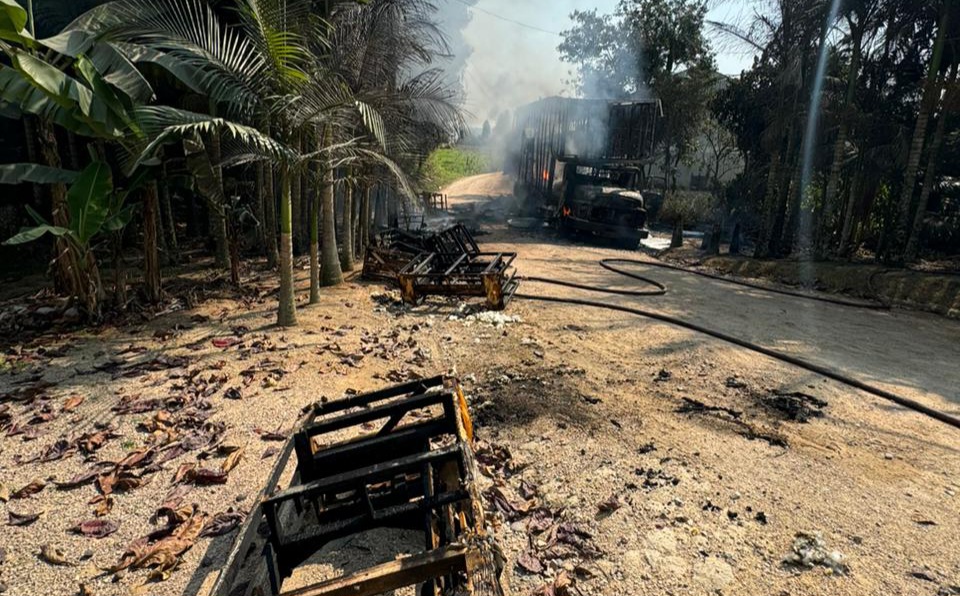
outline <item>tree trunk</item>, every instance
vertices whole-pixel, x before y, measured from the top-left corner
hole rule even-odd
[[[833,217],[839,184],[840,175],[849,128],[849,121],[852,116],[852,107],[855,99],[859,75],[863,28],[859,22],[855,28],[851,23],[852,37],[852,52],[848,85],[841,114],[833,155],[830,172],[825,190],[823,214],[825,219]],[[819,228],[818,253],[825,254],[833,245],[831,232],[835,231],[835,226],[830,226],[828,221],[822,221]]]
[[[911,263],[917,259],[919,251],[919,242],[931,190],[935,182],[935,175],[939,158],[939,154],[945,134],[945,125],[947,117],[946,103],[944,103],[928,152],[928,162],[924,177],[919,201],[914,212],[910,230],[904,253],[904,260]],[[950,77],[944,81],[948,90],[956,80],[958,66],[954,64]]]
[[[225,205],[221,202],[211,200],[208,208],[210,232],[215,243],[214,254],[216,268],[228,269],[230,265],[229,247],[227,237]],[[209,160],[222,195],[225,195],[222,169],[220,165],[221,161],[221,141],[219,133],[209,134],[209,141],[206,145]]]
[[[260,242],[260,248],[263,254],[266,255],[267,249],[267,235],[265,223],[264,192],[263,193],[264,181],[264,167],[262,162],[258,162],[255,166],[255,187],[254,202],[255,216],[258,222],[257,229],[257,235]]]
[[[360,258],[364,258],[370,242],[370,225],[371,221],[370,199],[371,189],[369,184],[365,184],[362,190],[362,194],[359,219],[360,239]]]
[[[280,278],[278,320],[278,325],[284,327],[297,326],[294,279],[292,220],[291,173],[285,165],[280,168],[281,187],[280,210],[280,246],[279,250],[280,268]]]
[[[671,240],[670,248],[681,248],[683,245],[683,220],[682,216],[679,216],[675,222]]]
[[[843,213],[843,223],[838,248],[838,254],[843,257],[849,256],[855,247],[852,242],[853,234],[857,219],[857,207],[859,203],[860,182],[862,175],[862,164],[856,171],[851,182],[848,192],[847,203]]]
[[[913,221],[912,215],[913,199],[919,165],[926,138],[929,118],[938,98],[940,88],[937,84],[949,17],[949,2],[944,2],[936,40],[927,75],[924,90],[913,136],[899,204],[896,251],[904,251]],[[905,254],[901,252],[898,256],[901,260]]]
[[[158,303],[161,298],[161,277],[158,244],[158,230],[157,225],[159,214],[159,202],[156,182],[150,182],[143,190],[144,277],[144,291],[146,300],[150,303]]]
[[[790,252],[792,244],[792,240],[786,232],[790,228],[794,196],[792,192],[799,184],[801,168],[800,152],[796,150],[797,137],[792,123],[787,132],[788,138],[786,151],[783,155],[783,162],[780,168],[780,178],[777,184],[778,192],[773,219],[773,224],[769,246],[769,255],[776,257],[784,256]],[[790,168],[789,164],[795,159],[794,167]]]
[[[320,287],[319,236],[320,217],[321,205],[321,193],[314,192],[313,197],[310,203],[309,225],[310,253],[310,304],[317,304],[320,300]]]
[[[351,272],[354,268],[354,248],[353,215],[354,209],[353,200],[354,194],[352,181],[348,180],[344,186],[343,215],[343,236],[341,242],[342,246],[340,254],[340,263],[342,272]]]
[[[770,253],[770,243],[772,236],[776,212],[776,207],[778,172],[780,165],[780,152],[775,150],[771,156],[766,185],[766,193],[762,204],[761,227],[757,240],[754,256],[756,258],[766,258]]]
[[[303,253],[305,246],[303,231],[303,205],[302,184],[302,177],[299,172],[291,174],[292,178],[291,182],[292,202],[293,244],[295,254],[299,255]],[[298,133],[294,142],[295,148],[299,151],[301,144],[301,140]]]
[[[97,266],[89,252],[83,254],[74,249],[65,238],[58,238],[55,244],[55,267],[56,285],[76,299],[87,316],[95,320],[100,318],[103,291]],[[45,165],[55,168],[62,168],[54,126],[48,122],[40,120],[38,126],[39,146]],[[55,226],[70,228],[70,216],[67,200],[67,189],[63,183],[50,184],[52,219]]]
[[[336,235],[334,188],[334,173],[332,168],[326,167],[323,174],[322,193],[322,223],[323,227],[321,261],[321,285],[325,287],[339,285],[343,280],[338,251]],[[331,143],[330,131],[326,131],[324,139],[325,146]]]
[[[274,172],[272,166],[266,165],[264,168],[264,185],[263,189],[264,211],[264,230],[265,247],[268,267],[274,269],[278,267],[279,261],[279,256],[277,240],[277,205],[274,181]]]
[[[120,311],[125,311],[128,300],[126,269],[123,262],[123,237],[122,232],[113,233],[113,270],[114,280],[113,297],[115,308]]]
[[[180,261],[180,253],[178,239],[176,229],[176,221],[173,214],[171,198],[169,188],[166,179],[166,169],[165,164],[162,170],[163,178],[159,182],[159,188],[162,212],[162,216],[165,221],[164,230],[167,237],[166,243],[169,254],[170,261],[176,263]]]

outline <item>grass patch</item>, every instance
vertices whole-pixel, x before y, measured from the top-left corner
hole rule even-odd
[[[425,189],[436,190],[442,188],[459,179],[493,171],[488,156],[478,151],[453,147],[437,149],[430,156],[425,164],[423,176]]]

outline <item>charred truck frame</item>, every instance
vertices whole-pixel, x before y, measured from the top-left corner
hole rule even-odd
[[[524,197],[529,210],[538,211],[563,233],[584,233],[611,240],[622,246],[633,248],[646,236],[646,212],[641,191],[644,184],[644,167],[651,163],[656,133],[656,123],[663,114],[659,100],[622,101],[569,99],[555,97],[532,103],[517,111],[517,125],[520,141],[516,196]]]

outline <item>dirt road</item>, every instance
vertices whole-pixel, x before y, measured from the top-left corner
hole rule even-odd
[[[482,480],[509,497],[487,503],[507,560],[514,595],[525,595],[566,574],[583,595],[781,595],[948,594],[960,592],[960,431],[784,364],[688,331],[629,315],[585,308],[516,300],[503,314],[513,318],[500,326],[472,319],[462,302],[433,299],[414,309],[399,304],[396,290],[348,274],[348,284],[322,292],[320,305],[307,306],[307,272],[298,267],[299,328],[276,329],[274,272],[247,270],[239,296],[201,268],[168,285],[169,305],[161,315],[119,327],[58,334],[3,349],[0,395],[13,396],[3,417],[22,433],[0,433],[0,494],[25,494],[0,505],[4,514],[39,514],[35,520],[0,529],[0,579],[9,595],[76,594],[81,581],[98,595],[195,596],[216,577],[237,532],[190,543],[177,568],[160,584],[144,569],[105,574],[137,540],[159,529],[158,506],[176,495],[201,518],[249,509],[277,454],[270,436],[289,432],[301,408],[320,399],[372,389],[418,375],[452,373],[462,378],[482,441],[505,449],[511,457]],[[953,413],[960,413],[960,322],[905,311],[869,312],[805,301],[659,270],[650,273],[670,287],[667,296],[645,299],[583,294],[593,300],[640,304],[822,363]],[[567,243],[492,223],[481,247],[517,250],[520,273],[626,288],[631,282],[595,266],[603,256],[639,258],[641,254]],[[115,531],[98,540],[69,532],[79,522],[92,519],[99,494],[94,482],[61,489],[48,480],[68,481],[100,462],[134,461],[137,484],[113,492],[102,519],[116,524]],[[182,484],[178,470],[224,466],[224,449],[198,447],[197,432],[207,433],[212,444],[245,449],[223,485]],[[844,556],[834,567],[784,565],[799,533],[820,534],[827,550]],[[486,176],[458,182],[451,203],[483,202],[511,191],[509,178]],[[66,447],[93,431],[104,432],[103,443],[80,452]],[[53,565],[38,556],[44,545],[60,548],[71,566]],[[523,292],[556,294],[559,289],[529,283]],[[160,449],[171,458],[147,465]],[[38,479],[39,492],[22,491]]]
[[[513,428],[505,434],[531,452],[532,461],[555,461],[571,499],[602,501],[605,475],[624,474],[624,460],[651,461],[629,455],[648,440],[656,443],[659,463],[689,473],[673,492],[683,504],[645,494],[621,522],[607,526],[624,558],[614,574],[640,593],[655,593],[646,578],[662,589],[698,593],[722,587],[725,593],[752,594],[936,593],[936,588],[921,575],[951,585],[960,582],[960,557],[943,531],[956,523],[960,432],[849,388],[707,337],[629,315],[576,307],[526,302],[513,307],[549,338],[546,361],[585,369],[590,388],[604,399],[602,417],[614,415],[620,424],[588,430],[592,455],[577,458],[578,439],[557,450],[558,432],[542,421],[547,445],[538,443],[525,428]],[[646,308],[678,317],[831,367],[958,416],[960,409],[960,323],[916,312],[859,310],[762,292],[680,273],[636,267],[668,285],[667,296],[648,298],[605,296],[535,284],[522,288],[525,293],[568,295]],[[636,283],[597,267],[598,259],[610,257],[644,258],[636,253],[567,243],[547,236],[501,230],[486,239],[497,247],[519,251],[519,272],[614,288],[636,288]],[[831,546],[849,555],[851,571],[847,578],[826,580],[816,571],[796,575],[779,567],[794,532],[822,531]],[[771,420],[760,402],[773,391],[801,391],[829,402],[825,418],[804,424]],[[674,413],[683,397],[747,413],[740,419]],[[787,449],[741,438],[740,423],[755,416],[758,425],[786,439]],[[483,177],[460,181],[457,190],[468,195],[509,193],[502,178]],[[580,418],[576,411],[550,407],[543,410],[544,416]],[[764,511],[768,526],[750,520],[749,510]],[[938,525],[926,525],[924,517],[936,516]]]

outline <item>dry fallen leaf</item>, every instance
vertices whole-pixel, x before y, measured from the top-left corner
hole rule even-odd
[[[189,479],[190,475],[193,473],[197,466],[197,463],[183,463],[178,468],[174,476],[173,481],[174,485]]]
[[[96,505],[93,513],[97,517],[102,517],[108,514],[112,509],[114,502],[112,496],[99,495],[90,501],[90,504]]]
[[[98,519],[81,522],[68,530],[73,533],[80,534],[86,537],[93,538],[103,538],[117,531],[118,525],[114,522],[108,520]]]
[[[41,479],[35,479],[27,485],[11,494],[11,499],[22,499],[38,493],[44,489],[46,485]]]
[[[81,583],[79,586],[78,596],[95,596],[93,591],[86,583]]]
[[[239,463],[245,451],[245,447],[240,447],[240,448],[230,453],[221,465],[221,471],[226,474],[235,468]]]
[[[525,551],[517,557],[517,565],[527,572],[534,574],[539,574],[543,572],[544,568],[539,558],[534,554],[529,551]]]
[[[202,537],[212,537],[224,535],[230,532],[239,526],[244,517],[243,513],[232,511],[228,511],[217,514],[204,526],[199,535]]]
[[[84,402],[85,396],[75,395],[67,399],[63,407],[63,412],[72,412]]]
[[[43,512],[33,513],[17,513],[8,508],[8,525],[15,526],[25,527],[37,521]]]
[[[6,502],[10,500],[11,492],[9,486],[5,484],[0,484],[0,502]]]
[[[64,552],[58,547],[48,544],[46,544],[41,547],[40,558],[49,564],[60,566],[74,566],[75,564],[66,559]]]
[[[189,474],[189,480],[198,485],[226,484],[228,478],[227,473],[203,468],[194,471]]]

